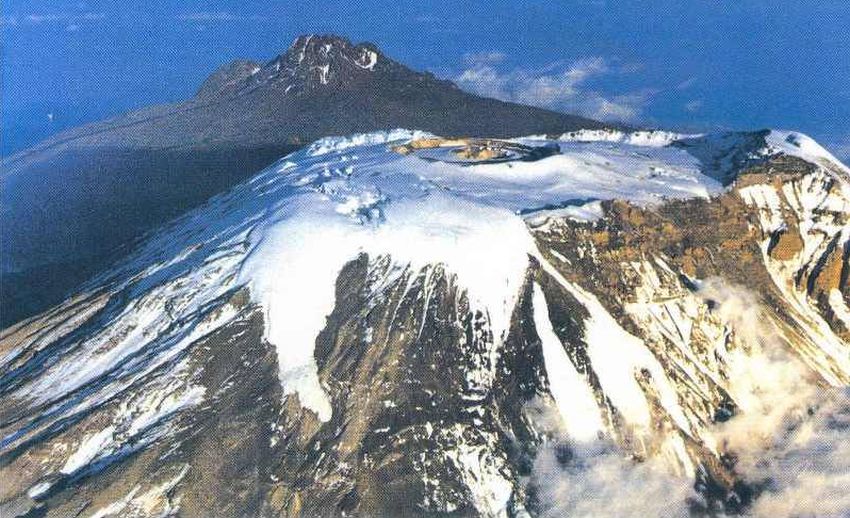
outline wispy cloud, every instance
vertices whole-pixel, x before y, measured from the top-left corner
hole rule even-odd
[[[520,68],[504,71],[500,66],[507,57],[500,51],[464,55],[466,68],[454,79],[460,86],[485,96],[516,102],[572,112],[591,117],[606,120],[632,121],[641,117],[644,108],[656,91],[648,88],[619,94],[608,95],[586,86],[589,80],[612,75],[632,73],[639,68],[632,66],[613,66],[602,57],[592,57],[575,61],[571,63],[557,62],[536,69]]]
[[[497,51],[487,51],[489,52],[470,53],[464,54],[464,61],[468,66],[477,67],[491,65],[495,65],[504,61],[508,57],[503,52]]]
[[[848,516],[850,512],[850,495],[846,490],[850,481],[850,396],[847,389],[830,389],[820,386],[797,357],[788,352],[784,342],[760,312],[759,305],[750,292],[709,279],[699,293],[717,305],[715,310],[750,349],[744,362],[741,350],[730,357],[730,378],[737,380],[732,394],[741,409],[739,414],[716,428],[715,435],[723,448],[734,455],[736,472],[754,488],[759,488],[751,510],[754,516]]]
[[[266,16],[256,15],[241,15],[232,13],[228,11],[202,11],[200,12],[194,12],[177,15],[177,19],[182,21],[199,22],[226,22],[249,21],[258,21],[265,20]]]
[[[691,77],[684,80],[679,83],[676,87],[677,90],[686,90],[691,88],[697,83],[698,79],[695,77]]]
[[[70,15],[62,14],[32,14],[24,16],[24,20],[31,23],[38,24],[48,22],[64,21],[68,19]]]
[[[684,109],[689,112],[693,113],[698,111],[702,108],[703,104],[704,104],[702,100],[695,99],[688,102],[684,105]]]
[[[793,395],[789,397],[798,404],[786,412],[780,425],[771,435],[761,436],[762,444],[738,454],[736,467],[744,473],[750,483],[766,487],[753,504],[752,512],[754,516],[794,517],[799,516],[850,516],[850,454],[850,399],[846,389],[822,389],[809,400],[803,402]],[[740,433],[747,434],[748,430],[738,429]]]
[[[537,452],[526,487],[542,518],[612,516],[641,516],[645,517],[686,516],[689,503],[700,499],[689,479],[674,474],[661,458],[651,457],[641,462],[636,461],[608,437],[578,441],[569,437],[560,413],[548,397],[536,397],[526,407],[526,412],[537,430],[549,439]]]
[[[86,23],[100,21],[106,19],[106,14],[98,12],[70,13],[64,12],[54,12],[52,13],[32,13],[16,15],[12,15],[0,17],[0,25],[11,27],[31,27],[45,25],[66,25],[66,30],[72,32],[80,29],[82,25]]]
[[[413,21],[417,23],[426,24],[433,24],[442,21],[441,18],[432,14],[421,14],[413,17]]]

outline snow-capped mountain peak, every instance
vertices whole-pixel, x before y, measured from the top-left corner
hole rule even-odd
[[[0,334],[0,461],[16,470],[9,501],[24,512],[40,505],[92,506],[101,516],[139,509],[156,516],[210,494],[209,470],[242,469],[243,458],[253,483],[245,494],[221,487],[226,503],[249,501],[272,514],[450,514],[490,516],[545,515],[546,476],[601,459],[626,477],[635,458],[672,488],[681,487],[682,510],[693,486],[703,486],[705,506],[740,512],[760,473],[729,464],[730,455],[757,457],[764,445],[729,432],[769,413],[773,419],[756,422],[769,439],[785,419],[800,419],[812,393],[850,380],[850,292],[845,281],[850,222],[850,183],[818,147],[799,134],[760,132],[751,135],[589,134],[504,140],[485,138],[445,139],[426,132],[398,130],[319,139],[153,235],[137,253],[90,283],[64,304]],[[308,46],[321,59],[334,53],[333,43],[304,39],[286,54],[296,61]],[[829,448],[809,426],[793,446]],[[545,466],[552,444],[571,453]],[[241,464],[232,468],[221,461],[220,448]]]

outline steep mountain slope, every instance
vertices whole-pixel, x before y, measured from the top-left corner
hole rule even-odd
[[[807,515],[827,501],[834,516],[846,512],[847,395],[838,390],[850,382],[850,180],[847,169],[809,139],[796,133],[770,132],[719,137],[581,132],[554,138],[442,140],[423,132],[397,131],[318,140],[153,235],[137,253],[46,313],[6,329],[0,337],[0,465],[2,514],[110,516],[206,515],[213,508],[219,516],[454,515],[513,516],[713,514]],[[797,477],[776,476],[792,468]]]
[[[416,72],[390,59],[369,43],[356,45],[336,36],[302,36],[286,52],[263,66],[246,60],[228,64],[208,78],[194,98],[177,104],[149,107],[112,119],[66,131],[4,161],[0,194],[4,232],[0,236],[4,296],[0,316],[5,325],[57,302],[63,293],[124,252],[136,237],[245,179],[281,156],[322,136],[411,126],[447,135],[513,136],[538,132],[554,133],[581,128],[602,128],[601,122],[475,96],[427,73]]]

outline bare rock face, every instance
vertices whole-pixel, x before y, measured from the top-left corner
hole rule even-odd
[[[810,294],[817,296],[819,294],[827,294],[834,290],[839,291],[845,290],[848,274],[848,267],[847,250],[837,246],[831,248],[822,258],[822,267],[815,274],[813,281],[813,288]]]
[[[802,239],[797,229],[786,229],[777,230],[772,237],[771,243],[769,247],[768,254],[774,259],[781,261],[789,261],[802,251],[804,244]]]

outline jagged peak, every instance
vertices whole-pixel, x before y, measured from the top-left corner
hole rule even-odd
[[[384,57],[375,44],[367,43],[354,44],[346,38],[332,34],[306,34],[296,38],[286,52],[275,61],[284,62],[297,67],[310,66],[344,66],[351,64],[362,70],[373,71],[378,61]]]
[[[327,46],[347,49],[351,48],[366,49],[379,53],[381,52],[377,45],[371,42],[360,42],[355,44],[349,38],[334,34],[321,34],[314,33],[310,34],[303,34],[295,38],[287,51],[298,51],[309,48],[318,48]]]
[[[339,87],[368,78],[375,73],[391,70],[408,70],[400,64],[384,56],[375,44],[367,42],[355,44],[341,36],[330,34],[307,34],[296,37],[287,50],[264,65],[246,61],[237,61],[224,66],[209,77],[199,91],[198,97],[222,94],[232,94],[264,84],[273,85],[284,90],[286,94],[323,87]]]
[[[327,46],[347,48],[356,46],[347,38],[334,34],[319,34],[313,33],[311,34],[302,34],[295,38],[289,48],[287,52],[299,52],[311,48],[317,48],[323,46]]]

